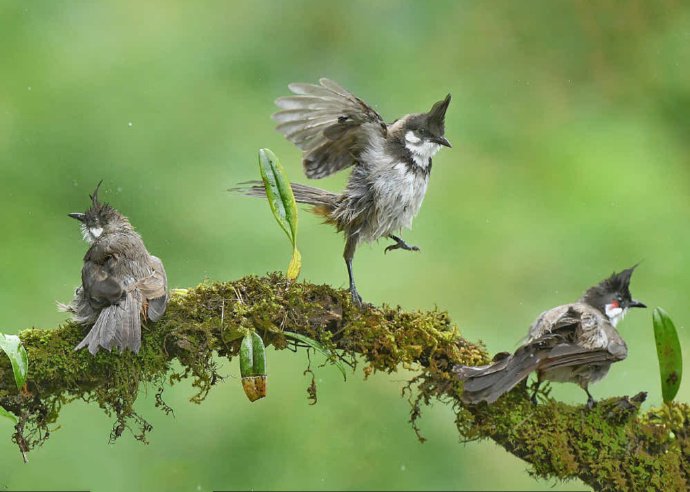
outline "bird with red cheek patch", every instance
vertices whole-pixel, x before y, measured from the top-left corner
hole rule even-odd
[[[493,402],[526,378],[533,370],[537,375],[537,383],[531,400],[535,403],[539,384],[544,380],[577,383],[588,395],[587,407],[592,408],[595,402],[588,388],[590,383],[600,380],[607,374],[612,363],[626,359],[628,348],[615,327],[631,307],[646,308],[642,302],[633,299],[629,290],[631,276],[636,266],[611,275],[611,276],[587,290],[578,302],[555,307],[541,314],[530,329],[527,338],[512,355],[504,353],[491,364],[477,367],[457,366],[453,370],[465,384],[461,398],[465,403]]]

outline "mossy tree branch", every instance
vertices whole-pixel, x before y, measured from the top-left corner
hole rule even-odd
[[[638,412],[643,396],[602,401],[593,411],[549,400],[537,406],[530,404],[525,386],[518,387],[493,405],[465,406],[457,399],[462,386],[449,370],[456,364],[477,365],[490,359],[483,346],[464,340],[445,312],[408,312],[386,306],[358,309],[350,303],[348,292],[321,285],[288,282],[280,273],[262,277],[248,277],[232,282],[208,283],[174,295],[164,319],[145,328],[143,348],[138,355],[100,352],[95,357],[86,352],[72,350],[83,336],[83,329],[69,322],[54,330],[28,329],[19,334],[29,354],[30,366],[27,388],[17,395],[8,359],[0,357],[0,404],[21,417],[13,438],[23,452],[45,441],[62,405],[79,398],[97,404],[116,419],[111,438],[116,438],[128,427],[143,441],[150,426],[132,408],[141,384],[153,384],[157,386],[156,403],[165,411],[171,411],[162,399],[163,387],[190,376],[198,392],[191,400],[201,402],[218,379],[214,358],[237,356],[241,340],[247,330],[256,330],[267,344],[282,350],[294,343],[283,332],[297,332],[317,340],[352,367],[363,358],[367,375],[375,371],[393,372],[403,366],[420,372],[406,387],[412,404],[411,421],[414,427],[424,404],[435,398],[450,403],[456,411],[456,423],[462,440],[491,439],[512,453],[530,463],[535,476],[562,479],[578,478],[598,489],[646,489],[686,490],[690,482],[690,406],[678,403],[642,414]]]

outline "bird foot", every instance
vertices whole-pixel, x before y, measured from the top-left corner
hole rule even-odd
[[[391,250],[400,249],[411,251],[420,251],[419,247],[411,245],[409,245],[403,240],[397,237],[390,237],[395,241],[395,244],[390,245],[385,248],[384,254]]]
[[[352,301],[354,304],[361,308],[363,306],[363,302],[362,298],[354,286],[353,285],[350,289],[350,290]]]
[[[597,404],[597,402],[590,396],[586,404],[588,410],[592,410]]]
[[[351,290],[351,295],[352,303],[360,309],[364,310],[373,307],[372,303],[365,302],[356,290]]]

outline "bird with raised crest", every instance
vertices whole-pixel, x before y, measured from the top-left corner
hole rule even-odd
[[[611,364],[626,359],[628,348],[616,328],[630,308],[645,308],[644,304],[632,298],[629,287],[635,266],[612,275],[586,291],[579,301],[553,308],[541,314],[530,328],[527,338],[513,354],[504,352],[496,355],[492,364],[477,367],[455,366],[454,371],[464,383],[461,399],[466,403],[493,402],[528,377],[529,373],[536,372],[537,379],[532,396],[532,401],[537,404],[536,396],[541,381],[572,382],[578,384],[588,395],[587,406],[591,409],[595,403],[588,385],[601,379],[608,373]]]
[[[96,354],[101,347],[109,351],[113,348],[126,349],[138,354],[141,344],[141,316],[153,321],[159,320],[165,312],[168,301],[167,277],[161,260],[148,252],[140,236],[133,228],[127,218],[108,204],[100,202],[98,198],[100,182],[91,196],[91,207],[83,213],[72,213],[68,215],[80,222],[83,238],[90,246],[83,260],[82,283],[70,304],[59,304],[60,310],[72,313],[73,321],[91,329],[84,339],[76,346],[75,350],[87,347],[92,354]]]
[[[411,227],[412,221],[419,211],[426,192],[434,155],[444,146],[451,146],[445,135],[445,114],[451,99],[450,94],[434,104],[430,111],[405,115],[389,124],[370,106],[332,80],[321,78],[318,84],[296,83],[288,85],[294,95],[278,98],[276,103],[280,110],[273,115],[278,130],[303,152],[303,165],[306,176],[312,179],[321,179],[347,167],[354,166],[345,190],[340,194],[301,184],[291,184],[296,202],[312,205],[312,210],[345,234],[344,256],[349,278],[349,287],[353,301],[361,306],[362,299],[357,290],[352,265],[355,251],[359,243],[376,241],[380,238],[390,238],[395,242],[385,248],[385,252],[398,249],[418,252],[419,247],[408,245],[399,235],[402,229]],[[261,182],[250,182],[240,190],[251,196],[265,196],[265,190]]]

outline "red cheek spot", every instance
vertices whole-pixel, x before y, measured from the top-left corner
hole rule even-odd
[[[619,308],[620,306],[619,302],[616,300],[612,300],[610,304],[612,308]]]

